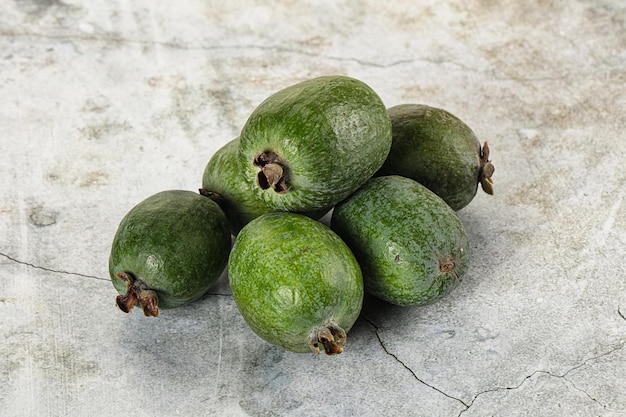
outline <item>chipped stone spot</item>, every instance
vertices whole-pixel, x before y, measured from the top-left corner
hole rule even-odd
[[[87,99],[84,104],[81,110],[84,112],[93,113],[102,113],[106,111],[111,105],[109,98],[104,96],[97,96],[99,97]]]
[[[94,140],[96,141],[101,140],[107,137],[116,135],[132,128],[127,122],[113,122],[107,121],[103,123],[95,125],[90,125],[83,127],[79,129],[84,136],[87,140]]]
[[[80,179],[79,186],[83,188],[106,185],[108,182],[108,176],[105,172],[99,171],[90,172],[85,175]]]
[[[32,224],[38,227],[44,227],[52,225],[56,223],[58,214],[57,212],[46,208],[42,206],[37,206],[30,209],[29,219]]]

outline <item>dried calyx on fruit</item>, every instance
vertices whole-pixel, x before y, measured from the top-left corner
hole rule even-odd
[[[197,193],[181,190],[168,190],[150,196],[133,207],[121,221],[113,241],[109,261],[109,272],[112,283],[118,292],[116,303],[120,310],[129,313],[138,303],[146,316],[157,317],[161,309],[174,308],[193,302],[203,295],[219,277],[226,266],[231,244],[231,238],[226,217],[217,203]]]
[[[294,352],[323,352],[329,356],[341,353],[346,342],[347,334],[360,314],[363,300],[363,282],[360,268],[353,254],[343,241],[330,229],[321,223],[299,214],[284,212],[276,212],[263,215],[253,220],[242,229],[234,243],[228,265],[230,284],[235,302],[244,319],[258,336],[270,343]]]

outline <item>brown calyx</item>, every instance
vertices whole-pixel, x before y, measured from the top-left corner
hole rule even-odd
[[[346,332],[334,322],[329,322],[328,324],[319,328],[314,330],[309,337],[309,345],[312,351],[316,354],[320,354],[320,344],[323,349],[325,354],[330,356],[331,355],[339,354],[343,352],[342,346],[345,345],[347,338]]]
[[[199,194],[210,199],[214,202],[218,204],[225,212],[226,210],[227,202],[223,197],[222,195],[216,192],[212,191],[202,188],[199,189]]]
[[[127,283],[127,290],[126,294],[116,296],[116,303],[120,310],[127,313],[131,312],[135,305],[139,303],[146,317],[156,317],[159,315],[158,300],[158,294],[153,290],[149,289],[143,281],[130,274],[124,272],[116,273],[116,276]]]
[[[483,190],[488,194],[492,195],[494,194],[494,190],[492,178],[491,178],[495,170],[495,169],[492,163],[489,159],[489,150],[488,143],[484,142],[483,146],[480,152],[480,162],[479,177],[479,181]]]
[[[455,267],[456,267],[455,263],[452,259],[448,258],[443,259],[439,260],[439,271],[442,273],[446,273],[454,271]]]
[[[212,200],[217,202],[222,200],[222,196],[219,194],[215,192],[202,188],[201,187],[198,191],[200,195],[210,198]]]
[[[264,190],[271,188],[278,194],[283,194],[289,191],[288,178],[288,169],[281,159],[275,152],[269,151],[257,153],[253,161],[253,165],[259,168],[257,175],[257,185]]]

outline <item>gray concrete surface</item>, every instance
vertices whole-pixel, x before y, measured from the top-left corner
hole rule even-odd
[[[538,1],[367,1],[273,2],[233,1],[3,0],[0,4],[0,410],[2,416],[508,416],[626,416],[626,136],[626,3],[618,0]],[[329,357],[287,353],[260,340],[246,327],[233,302],[225,275],[206,297],[188,307],[165,312],[156,320],[117,311],[106,265],[112,237],[122,216],[141,199],[163,189],[198,189],[205,164],[216,149],[237,135],[248,114],[261,100],[280,88],[313,76],[342,73],[366,81],[389,106],[412,101],[443,107],[460,117],[491,145],[496,196],[480,195],[459,213],[472,240],[473,265],[462,283],[448,298],[425,308],[397,308],[368,300],[341,356]]]

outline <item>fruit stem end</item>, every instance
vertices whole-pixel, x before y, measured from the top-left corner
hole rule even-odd
[[[480,164],[479,181],[483,190],[490,195],[494,195],[494,188],[493,183],[492,176],[495,170],[494,166],[489,159],[489,147],[487,142],[484,142],[483,146],[480,152]]]
[[[253,161],[253,165],[260,169],[257,174],[257,185],[264,190],[271,188],[278,194],[283,194],[288,192],[290,187],[287,182],[288,176],[288,170],[280,158],[275,152],[269,151],[257,153]]]
[[[153,290],[149,289],[145,283],[138,278],[136,278],[130,274],[123,272],[115,274],[118,278],[126,282],[127,286],[127,290],[126,294],[116,296],[116,304],[120,310],[126,313],[130,313],[137,303],[140,305],[146,317],[156,317],[159,315],[158,300],[158,294]]]
[[[218,193],[203,188],[199,188],[201,189],[198,189],[199,194],[210,199],[219,204],[223,199],[223,197]]]
[[[342,353],[344,349],[341,347],[345,345],[347,338],[346,332],[334,322],[332,321],[325,325],[312,331],[309,337],[309,345],[313,353],[319,354],[321,350],[320,348],[323,348],[325,354],[329,356]]]
[[[452,272],[454,271],[456,266],[454,260],[449,258],[444,258],[446,259],[441,259],[439,262],[439,269],[440,273],[447,273]]]

